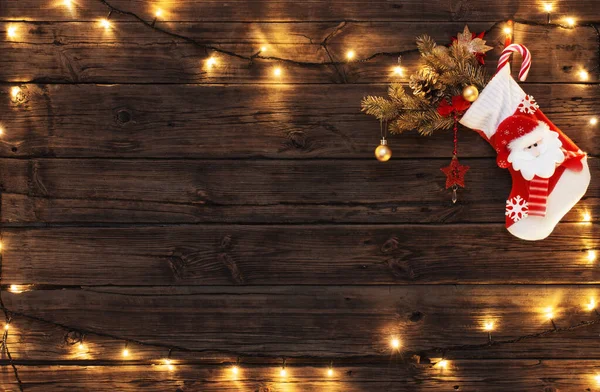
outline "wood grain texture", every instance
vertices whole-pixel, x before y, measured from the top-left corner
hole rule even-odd
[[[428,33],[443,45],[464,28],[464,23],[349,23],[281,24],[264,28],[262,24],[252,25],[219,24],[216,32],[210,27],[186,24],[165,29],[184,35],[189,35],[204,44],[208,44],[248,57],[257,52],[263,44],[269,45],[265,57],[248,60],[217,53],[218,64],[210,69],[203,64],[211,52],[182,40],[153,31],[138,22],[115,23],[114,28],[106,31],[93,22],[63,24],[0,23],[0,32],[13,25],[21,32],[14,40],[3,41],[0,45],[3,55],[0,61],[0,80],[5,82],[70,83],[282,83],[386,83],[395,79],[392,71],[397,62],[398,52],[410,51],[401,57],[409,76],[416,67],[420,58],[414,41],[416,36]],[[598,61],[596,30],[590,26],[580,26],[575,29],[547,26],[516,24],[515,40],[531,48],[535,60],[527,82],[579,82],[578,72],[582,69],[593,70]],[[491,30],[486,40],[496,49],[487,56],[487,69],[493,74],[504,43],[503,24],[472,24],[473,31]],[[378,53],[384,54],[365,62],[351,62],[335,67],[321,64],[332,60],[345,62],[346,50],[353,49],[362,60]],[[275,78],[272,74],[275,65],[283,69],[282,78]],[[328,53],[321,44],[326,36],[332,36],[327,42]],[[299,63],[277,61],[268,57],[288,59]],[[596,75],[592,72],[590,82],[596,81]],[[302,38],[304,43],[295,43]],[[295,39],[280,38],[290,36]]]
[[[599,391],[594,377],[597,372],[597,362],[589,360],[508,360],[486,361],[459,360],[451,362],[450,368],[444,371],[428,365],[418,365],[408,369],[397,366],[391,361],[385,366],[347,366],[335,367],[335,377],[327,378],[323,367],[301,366],[288,368],[289,377],[283,382],[279,376],[277,367],[246,367],[237,379],[233,379],[227,367],[177,366],[171,374],[160,366],[138,366],[132,365],[110,366],[21,366],[20,371],[26,381],[27,391],[44,392],[51,390],[91,390],[101,392],[112,392],[116,390],[126,392],[149,391],[224,392],[317,391],[338,392],[379,391],[402,392],[429,391],[459,391],[474,392],[519,391],[528,392],[551,391]],[[17,391],[8,367],[2,367],[2,387],[7,391]]]
[[[494,21],[511,18],[520,19],[528,19],[546,23],[546,14],[541,3],[534,0],[495,2],[474,2],[470,1],[444,2],[433,0],[398,0],[394,1],[380,0],[369,1],[368,6],[361,2],[350,0],[336,0],[332,1],[314,0],[300,3],[292,0],[273,1],[267,0],[236,0],[224,2],[213,0],[163,0],[158,3],[165,12],[161,19],[181,21],[297,21],[340,20],[345,19],[394,21],[398,20],[417,21],[449,21]],[[11,0],[1,3],[0,12],[4,19],[54,21],[93,20],[106,16],[108,9],[98,1],[90,0],[79,0],[72,10],[66,9],[60,1],[39,2],[34,0]],[[553,19],[558,20],[566,16],[574,16],[581,21],[594,21],[600,19],[600,14],[593,0],[562,0],[554,6]],[[122,10],[134,12],[150,21],[153,19],[156,5],[143,0],[113,0],[108,2]],[[114,15],[114,19],[125,18]]]
[[[367,95],[384,95],[387,85],[285,85],[281,86],[161,85],[22,85],[19,100],[12,102],[9,94],[0,94],[0,104],[10,109],[3,113],[2,121],[5,129],[0,146],[0,157],[110,157],[143,158],[358,158],[373,159],[373,151],[379,140],[379,124],[375,119],[360,112],[360,100]],[[589,119],[600,112],[600,88],[595,85],[569,85],[536,84],[525,86],[526,91],[535,97],[547,115],[585,151],[593,155],[600,155],[600,137],[595,127],[589,125]],[[413,132],[389,138],[394,154],[393,161],[405,158],[447,158],[453,149],[450,132],[440,132],[431,137],[422,137]],[[462,128],[459,137],[459,153],[461,157],[496,157],[493,149],[473,131]]]
[[[553,306],[555,310],[554,322],[559,327],[568,327],[596,319],[598,315],[583,308],[592,296],[597,298],[599,287],[537,286],[421,286],[339,287],[328,286],[230,287],[174,287],[120,288],[112,287],[34,291],[4,296],[5,303],[13,310],[88,331],[107,332],[114,336],[203,351],[196,353],[173,350],[174,361],[202,361],[206,353],[208,362],[235,361],[237,356],[259,354],[280,362],[281,357],[307,356],[324,362],[356,359],[360,363],[363,356],[375,356],[383,369],[392,354],[388,343],[393,335],[401,339],[403,356],[409,359],[413,352],[420,354],[424,361],[443,355],[448,359],[516,359],[561,358],[598,359],[600,348],[594,343],[600,331],[600,324],[555,333],[510,344],[487,346],[487,334],[483,329],[484,321],[495,320],[493,338],[499,342],[551,330],[553,325],[544,316],[546,307]],[[66,331],[38,322],[30,322],[17,315],[11,324],[10,347],[19,360],[121,361],[123,342],[112,338],[86,336],[84,352],[64,343]],[[167,348],[153,350],[131,344],[133,360],[151,361],[166,357]],[[464,345],[483,346],[460,349]]]
[[[450,160],[393,160],[383,165],[375,160],[240,161],[230,160],[146,160],[46,159],[24,160],[5,159],[0,162],[0,182],[4,191],[2,198],[2,221],[9,224],[62,223],[226,223],[457,223],[463,222],[504,223],[505,199],[510,192],[511,182],[509,173],[497,167],[495,159],[463,159],[463,163],[471,166],[467,178],[468,188],[459,192],[460,204],[451,204],[451,192],[445,188],[445,177],[440,170]],[[579,222],[585,212],[598,216],[598,183],[592,183],[585,199],[571,210],[565,218],[564,222]],[[600,161],[591,158],[589,162],[593,175],[600,172]]]
[[[587,260],[587,250],[600,248],[597,224],[559,224],[548,241],[533,242],[517,241],[500,224],[478,225],[379,225],[375,226],[303,225],[254,225],[248,226],[226,225],[102,228],[73,228],[7,229],[3,231],[3,267],[5,283],[64,285],[200,285],[339,284],[508,283],[566,283],[581,284],[600,283],[600,270]]]

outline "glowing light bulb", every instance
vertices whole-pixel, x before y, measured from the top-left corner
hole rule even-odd
[[[505,27],[503,30],[504,34],[509,35],[513,34],[512,33],[512,29],[509,27]]]
[[[10,38],[15,38],[17,34],[17,27],[15,26],[9,26],[7,29],[7,36]]]
[[[122,352],[123,357],[128,357],[129,355],[129,351],[126,347]]]
[[[578,72],[578,73],[580,80],[585,81],[587,81],[589,78],[589,74],[586,70],[582,70]]]
[[[544,4],[544,10],[549,13],[550,12],[552,11],[553,7],[553,5],[549,3],[545,3],[547,4]]]
[[[274,67],[273,73],[275,77],[280,77],[282,74],[282,69],[280,67],[276,67],[275,69]]]
[[[1,136],[4,132],[4,130],[1,126],[0,128],[0,134]],[[2,246],[1,248],[1,242],[0,245],[0,252],[1,250]]]
[[[404,74],[404,69],[402,67],[398,66],[395,66],[393,70],[394,74],[398,75],[399,76],[403,76]]]
[[[212,56],[206,60],[206,66],[209,68],[211,68],[217,64],[217,59],[213,56]]]
[[[6,323],[4,327],[5,330],[9,330],[9,328],[10,328],[8,323]]]
[[[157,17],[157,18],[162,16],[163,12],[161,9],[157,9],[155,13],[155,17]]]
[[[585,212],[582,217],[582,221],[585,222],[591,222],[591,216],[589,212]]]
[[[237,366],[232,366],[231,371],[233,375],[237,375],[239,372],[239,367]]]
[[[348,60],[352,60],[355,56],[355,52],[353,50],[349,50],[348,52],[347,50],[346,56]]]
[[[23,288],[20,286],[15,284],[11,284],[9,288],[9,291],[13,293],[21,293],[23,292]]]
[[[588,250],[588,252],[587,257],[589,262],[594,262],[596,259],[597,255],[595,250]]]
[[[63,0],[63,5],[68,8],[72,8],[72,1],[70,0]]]
[[[566,23],[569,27],[574,27],[576,23],[576,20],[572,17],[568,17],[564,19]]]
[[[78,345],[78,349],[81,351],[83,351],[85,348],[85,346],[81,341]]]
[[[267,46],[262,46],[260,49],[261,52],[263,52],[267,51],[268,47],[267,49]]]
[[[446,369],[448,366],[448,361],[446,360],[441,360],[435,365],[438,367],[442,369]]]
[[[280,375],[281,377],[285,377],[287,376],[287,372],[285,368],[282,368],[280,371]]]
[[[168,358],[164,360],[164,362],[168,370],[171,371],[175,368],[174,367],[173,363],[171,359]]]
[[[594,376],[594,378],[597,384],[600,385],[600,374],[598,374]]]
[[[101,19],[99,22],[101,26],[105,28],[105,29],[109,29],[111,26],[111,24],[109,20],[107,19]]]
[[[400,340],[397,338],[392,338],[390,342],[392,349],[397,350],[400,348]]]
[[[586,308],[591,311],[595,309],[596,307],[596,302],[594,298],[591,298],[589,303],[586,304]]]
[[[331,377],[334,375],[334,372],[332,368],[329,368],[327,372],[327,374],[330,378]]]
[[[545,310],[545,317],[550,320],[554,318],[554,312],[552,307],[547,307]]]
[[[598,123],[598,118],[596,117],[592,117],[591,119],[590,117],[589,124],[592,125],[597,125]]]
[[[11,91],[11,96],[13,100],[16,100],[18,98],[19,94],[21,91],[20,87],[17,86],[13,86],[10,91]]]
[[[494,328],[494,322],[492,321],[488,322],[487,321],[484,325],[484,330],[487,331],[492,331]]]

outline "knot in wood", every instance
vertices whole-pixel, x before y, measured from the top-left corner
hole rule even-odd
[[[119,124],[123,125],[131,121],[132,117],[132,116],[131,112],[127,109],[119,109],[116,114],[116,120]]]
[[[288,134],[289,143],[290,143],[292,147],[299,149],[304,149],[306,146],[307,141],[305,133],[302,131],[290,131]]]
[[[382,253],[388,253],[398,249],[399,242],[398,238],[394,236],[390,238],[382,245],[381,250]]]
[[[66,333],[65,338],[65,342],[69,345],[74,345],[82,342],[83,340],[83,335],[84,334],[79,331],[71,330]]]

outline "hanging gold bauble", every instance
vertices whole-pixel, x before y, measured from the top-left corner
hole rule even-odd
[[[479,92],[476,86],[472,85],[465,87],[462,94],[464,99],[469,102],[473,102],[478,99],[479,93]]]
[[[382,139],[379,146],[375,149],[375,155],[377,159],[381,162],[383,162],[387,161],[391,158],[392,154],[392,152],[388,145],[386,140]]]

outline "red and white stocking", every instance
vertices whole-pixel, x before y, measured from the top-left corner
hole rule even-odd
[[[505,49],[500,59],[497,73],[479,95],[479,97],[465,113],[460,123],[480,133],[495,149],[498,155],[497,162],[500,167],[508,169],[512,177],[513,187],[506,203],[505,217],[507,230],[516,237],[526,240],[540,240],[546,238],[562,218],[584,195],[590,182],[590,173],[586,155],[559,129],[546,118],[532,96],[526,94],[512,77],[508,60],[512,52],[519,52],[524,58],[519,77],[522,82],[526,79],[531,63],[531,55],[523,45],[512,44]]]

